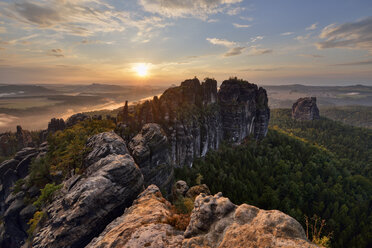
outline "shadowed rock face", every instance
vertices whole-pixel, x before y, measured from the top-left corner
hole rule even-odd
[[[148,123],[143,126],[139,134],[136,135],[129,143],[128,147],[134,159],[140,168],[144,178],[146,186],[154,184],[165,190],[169,191],[173,182],[173,167],[170,162],[169,143],[166,135],[161,126],[155,123]]]
[[[109,223],[115,218],[121,214],[125,208],[130,206],[133,200],[143,188],[143,177],[140,170],[132,158],[128,153],[124,142],[121,138],[112,132],[107,132],[96,135],[89,139],[88,144],[92,149],[86,160],[94,162],[88,166],[85,173],[80,176],[74,176],[65,182],[60,194],[47,209],[48,220],[36,235],[33,241],[33,247],[84,247],[94,236],[99,234],[105,227]]]
[[[35,148],[27,147],[16,153],[15,157],[0,164],[0,215],[3,216],[3,221],[0,225],[0,247],[20,247],[24,242],[27,237],[27,233],[26,232],[28,228],[27,223],[34,213],[35,209],[32,205],[28,205],[23,201],[24,193],[20,192],[17,194],[12,194],[13,188],[16,181],[23,178],[27,175],[29,167],[33,158],[35,158],[41,151]]]
[[[318,119],[320,118],[319,114],[319,110],[316,103],[316,97],[307,97],[305,98],[300,98],[293,104],[292,109],[292,118],[298,120],[311,120]]]
[[[219,92],[217,92],[217,80],[207,79],[201,83],[195,78],[182,82],[180,86],[167,89],[160,97],[135,106],[131,109],[126,108],[118,114],[118,120],[123,120],[124,125],[132,130],[139,130],[145,123],[158,123],[164,131],[168,139],[170,156],[170,162],[174,167],[192,166],[192,161],[198,157],[205,156],[208,150],[217,149],[223,139],[236,143],[240,142],[247,136],[251,134],[258,139],[266,136],[270,114],[267,104],[267,95],[265,90],[245,81],[234,79],[224,81]]]
[[[249,82],[235,79],[230,79],[223,82],[218,93],[218,98],[221,111],[223,135],[224,139],[237,143],[243,140],[248,135],[253,134],[255,138],[259,139],[266,136],[270,115],[270,111],[268,107],[268,100],[266,92],[262,87],[258,88],[257,85],[248,83]]]

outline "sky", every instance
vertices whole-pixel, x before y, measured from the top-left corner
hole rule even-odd
[[[94,83],[170,85],[196,76],[200,79],[211,76],[219,81],[235,76],[259,84],[270,84],[342,85],[359,84],[372,85],[372,0],[162,0],[12,0],[0,0],[0,84],[56,84],[60,83],[69,84]]]

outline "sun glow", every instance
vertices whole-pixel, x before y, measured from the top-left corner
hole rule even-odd
[[[142,77],[146,77],[148,75],[148,71],[149,67],[147,64],[143,63],[140,63],[136,65],[133,68],[133,69],[137,74],[138,76]]]

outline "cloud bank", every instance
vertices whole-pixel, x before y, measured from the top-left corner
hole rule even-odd
[[[362,49],[369,50],[372,54],[372,17],[371,17],[354,22],[345,23],[340,25],[332,24],[324,28],[321,33],[319,37],[324,40],[316,44],[319,49],[336,48],[345,48]]]

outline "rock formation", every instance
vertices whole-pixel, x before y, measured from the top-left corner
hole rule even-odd
[[[146,186],[154,184],[163,189],[169,191],[173,182],[173,167],[170,162],[169,143],[166,135],[160,125],[153,123],[148,123],[143,126],[141,130],[129,143],[128,147],[135,161],[140,168],[144,178]]]
[[[127,152],[124,141],[112,132],[107,132],[92,137],[88,143],[94,148],[89,155],[88,161],[97,161],[87,167],[86,171],[83,175],[75,176],[64,182],[64,186],[59,195],[47,209],[48,220],[39,231],[33,240],[33,247],[37,248],[46,247],[84,247],[92,238],[100,233],[111,221],[122,213],[125,207],[129,207],[138,194],[143,188],[143,177],[138,167],[131,156]],[[106,145],[104,144],[107,140],[115,142]],[[93,153],[96,159],[91,158]],[[102,151],[99,147],[103,147]]]
[[[70,127],[81,121],[83,121],[87,119],[89,119],[91,118],[87,115],[82,113],[78,113],[76,114],[75,114],[69,117],[66,121],[66,127]]]
[[[107,226],[105,230],[87,246],[87,248],[106,247],[116,248],[133,247],[168,247],[173,248],[180,247],[183,239],[183,231],[176,230],[174,227],[166,223],[171,214],[170,211],[170,203],[163,198],[158,187],[154,185],[150,185],[145,191],[140,194],[131,207],[126,210],[123,216],[120,217]]]
[[[0,225],[0,246],[5,247],[20,247],[24,242],[27,237],[27,233],[26,232],[28,228],[27,223],[32,216],[35,210],[32,204],[28,205],[23,201],[24,193],[20,192],[17,194],[12,194],[14,184],[18,180],[23,178],[27,175],[29,166],[33,158],[37,156],[39,152],[37,149],[29,147],[23,149],[17,153],[13,159],[5,161],[0,165],[0,215],[3,216],[3,221]]]
[[[250,205],[244,204],[237,206],[232,203],[228,198],[222,197],[222,192],[213,196],[201,194],[196,198],[191,216],[191,220],[184,234],[185,239],[182,244],[182,248],[201,247],[217,247],[221,248],[246,247],[256,247],[260,248],[271,247],[318,247],[309,242],[301,225],[293,218],[279,211],[275,210],[265,211]]]
[[[320,118],[319,114],[319,110],[316,103],[316,97],[306,97],[304,98],[300,98],[293,104],[292,109],[292,118],[298,120],[304,121],[305,120],[311,120],[318,119]]]
[[[152,101],[147,101],[132,108],[125,107],[118,115],[118,121],[123,121],[122,129],[135,130],[139,131],[145,123],[158,123],[162,128],[167,136],[170,147],[170,163],[176,167],[191,166],[194,159],[205,155],[208,150],[218,148],[223,139],[237,144],[250,134],[259,139],[266,136],[270,114],[266,92],[263,88],[259,88],[255,85],[235,78],[224,81],[219,92],[217,92],[217,82],[212,79],[206,79],[202,84],[195,78],[182,82],[180,86],[167,89],[160,97],[154,97]],[[120,130],[122,134],[127,132]]]
[[[276,210],[267,211],[245,204],[238,206],[234,205],[228,198],[222,197],[221,193],[212,196],[200,195],[196,198],[191,216],[191,220],[185,232],[178,231],[172,226],[168,224],[168,220],[171,215],[170,208],[170,203],[163,198],[158,188],[154,185],[150,185],[144,192],[139,195],[133,206],[126,210],[124,214],[108,225],[104,231],[86,247],[90,248],[97,247],[103,248],[108,247],[112,248],[147,247],[208,247],[212,248],[223,247],[263,247],[304,247],[313,248],[317,247],[306,239],[305,233],[301,225],[294,219]]]
[[[17,151],[18,150],[19,150],[26,147],[33,147],[34,145],[31,134],[29,131],[25,130],[23,130],[21,126],[18,125],[17,128],[16,137],[18,145]]]
[[[224,139],[239,143],[243,139],[250,134],[253,134],[255,138],[261,138],[266,136],[270,115],[270,111],[268,107],[268,102],[266,90],[259,88],[255,84],[251,84],[245,81],[234,79],[225,80],[221,85],[218,95],[219,104],[221,109],[222,124]]]

